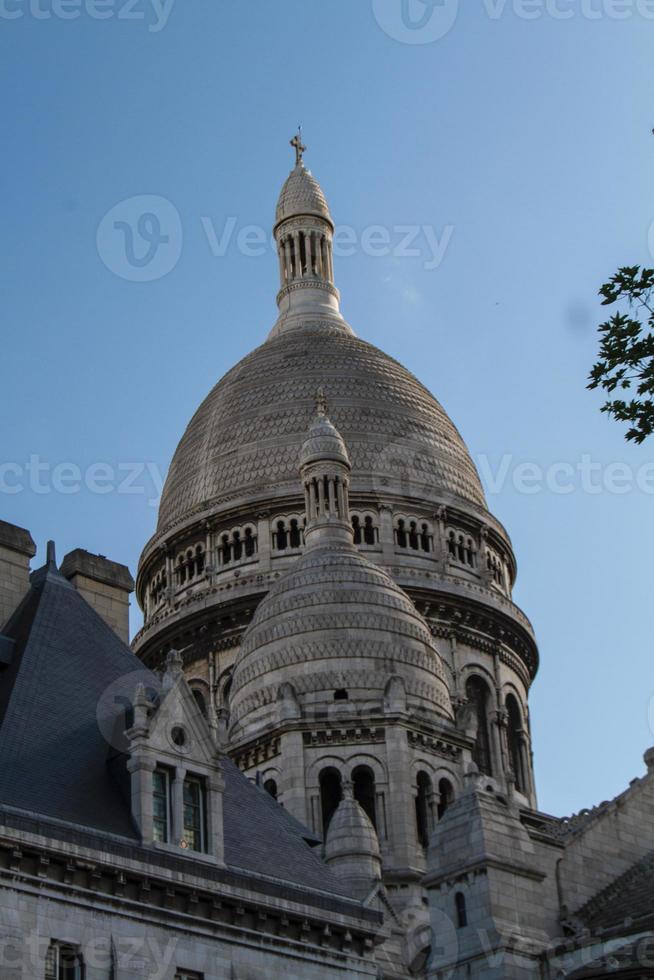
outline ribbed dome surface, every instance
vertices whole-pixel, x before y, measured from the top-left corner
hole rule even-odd
[[[237,729],[274,702],[282,684],[291,682],[301,702],[305,693],[312,702],[325,698],[333,701],[334,689],[346,688],[352,697],[381,698],[391,676],[403,677],[410,702],[419,703],[445,717],[452,718],[447,674],[428,626],[406,593],[397,585],[385,569],[367,560],[352,544],[309,548],[263,598],[246,632],[236,664],[230,701],[232,725]]]
[[[352,489],[382,494],[389,479],[408,479],[405,496],[425,500],[425,487],[446,499],[451,494],[481,508],[486,507],[479,477],[459,433],[441,406],[407,369],[375,347],[342,330],[314,322],[268,341],[243,359],[214,387],[191,421],[175,453],[163,491],[159,514],[159,533],[189,517],[242,500],[253,503],[276,492],[300,493],[298,469],[300,451],[315,413],[316,389],[323,386],[331,418],[346,442],[353,470]]]
[[[275,223],[278,224],[288,217],[300,215],[316,215],[324,218],[333,224],[327,201],[319,183],[313,175],[300,164],[290,174],[283,186],[277,203]]]

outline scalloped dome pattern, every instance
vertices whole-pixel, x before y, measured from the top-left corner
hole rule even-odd
[[[344,687],[352,685],[352,673],[357,671],[366,690],[382,694],[389,677],[398,674],[404,678],[408,695],[429,705],[444,717],[452,718],[448,675],[433,641],[431,631],[407,594],[398,586],[387,571],[361,555],[354,546],[340,545],[308,549],[262,599],[244,636],[235,667],[230,701],[233,724],[244,725],[246,718],[262,706],[261,696],[268,690],[275,693],[286,680],[297,686],[297,680],[310,675],[312,696],[322,691],[332,696],[333,671],[341,672]]]
[[[276,490],[300,495],[299,461],[301,448],[315,414],[315,394],[320,385],[324,388],[332,421],[344,439],[352,465],[352,490],[383,492],[385,481],[409,472],[406,496],[421,499],[422,481],[443,496],[453,495],[485,510],[485,500],[479,478],[463,440],[442,407],[408,370],[378,349],[356,337],[316,322],[268,341],[248,355],[219,381],[194,415],[175,452],[161,498],[157,534],[202,512],[221,509],[236,501],[268,499]]]
[[[290,174],[283,186],[277,203],[275,223],[278,224],[287,218],[298,215],[317,215],[333,223],[328,204],[319,182],[311,173],[302,166],[297,166]]]

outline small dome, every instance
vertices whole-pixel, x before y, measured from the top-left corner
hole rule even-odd
[[[318,216],[330,222],[333,227],[333,222],[325,196],[319,183],[309,170],[300,164],[292,171],[283,186],[277,204],[275,223],[276,225],[290,217],[298,215],[313,215]]]
[[[279,691],[292,686],[298,709],[307,717],[334,701],[334,691],[346,689],[351,699],[376,700],[381,708],[390,678],[400,675],[406,689],[408,710],[452,721],[448,673],[434,644],[430,629],[408,596],[384,569],[368,560],[352,545],[341,543],[307,550],[262,600],[245,634],[235,667],[230,701],[232,737],[250,736],[277,720]]]
[[[380,851],[378,837],[373,825],[368,816],[350,792],[343,797],[330,822],[325,842],[325,859],[329,862],[348,856],[368,856],[374,858],[380,858]]]
[[[346,446],[340,434],[333,424],[326,415],[318,415],[311,426],[307,438],[303,444],[300,453],[300,466],[304,466],[319,460],[328,460],[335,461],[350,467],[350,461]]]

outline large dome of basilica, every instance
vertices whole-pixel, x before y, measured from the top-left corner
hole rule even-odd
[[[400,363],[357,335],[341,314],[333,263],[334,222],[321,186],[304,164],[301,146],[295,144],[298,158],[280,193],[273,222],[279,262],[278,317],[265,341],[221,378],[193,416],[175,452],[163,490],[156,531],[143,550],[137,577],[137,598],[144,612],[144,624],[133,645],[148,666],[161,664],[171,646],[184,652],[190,674],[196,673],[204,695],[221,704],[230,688],[235,654],[261,600],[305,553],[307,512],[299,472],[301,454],[320,388],[350,461],[349,503],[354,547],[402,588],[436,635],[451,636],[454,628],[469,642],[498,646],[526,692],[538,664],[530,623],[510,598],[517,568],[508,534],[487,508],[479,476],[461,435],[436,398]]]
[[[297,491],[298,450],[311,420],[316,389],[322,385],[328,397],[331,417],[346,441],[352,459],[355,488],[382,491],[389,478],[406,475],[417,493],[422,482],[445,498],[458,498],[482,509],[486,505],[477,472],[461,436],[439,403],[417,379],[396,361],[344,328],[306,321],[300,328],[278,334],[246,357],[215,386],[191,420],[174,456],[161,500],[158,527],[160,532],[204,511],[243,498],[267,497],[271,492]]]

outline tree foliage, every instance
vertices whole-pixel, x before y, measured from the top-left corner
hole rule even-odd
[[[622,303],[622,307],[598,328],[601,339],[599,357],[590,374],[589,389],[603,389],[609,397],[601,410],[618,421],[629,423],[625,439],[641,444],[654,430],[654,270],[635,266],[621,268],[600,290],[605,306]]]

